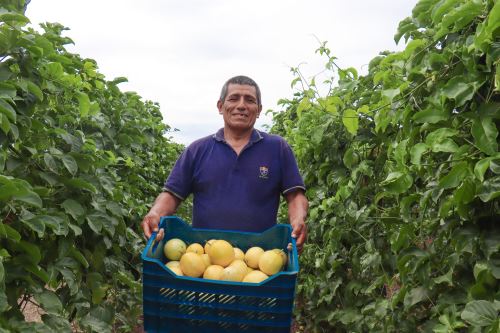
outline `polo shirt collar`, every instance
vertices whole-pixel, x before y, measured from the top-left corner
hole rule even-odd
[[[250,140],[249,139],[249,144],[252,144],[257,142],[263,139],[263,137],[259,130],[253,129]],[[213,136],[213,138],[218,141],[226,143],[226,141],[224,137],[224,128],[220,128]]]

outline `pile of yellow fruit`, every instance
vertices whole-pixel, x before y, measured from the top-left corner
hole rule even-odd
[[[206,242],[203,247],[200,243],[193,243],[188,246],[184,241],[178,238],[174,238],[167,241],[164,246],[164,253],[168,261],[165,265],[177,275],[208,279],[239,282],[258,283],[279,272],[285,267],[287,260],[287,255],[283,250],[277,249],[265,250],[257,246],[249,248],[245,253],[240,249],[231,245],[228,241],[220,239],[213,239]]]

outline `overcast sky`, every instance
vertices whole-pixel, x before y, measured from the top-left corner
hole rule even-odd
[[[404,44],[396,45],[393,39],[399,22],[410,14],[417,0],[285,0],[256,0],[250,1],[228,0],[79,0],[31,0],[26,13],[34,25],[43,22],[58,22],[71,29],[64,34],[73,39],[76,45],[67,47],[70,51],[96,60],[100,71],[109,80],[120,76],[127,77],[130,82],[119,84],[123,91],[134,91],[144,98],[159,103],[165,122],[180,132],[170,133],[175,141],[188,144],[197,138],[211,134],[223,125],[222,117],[217,112],[216,104],[222,84],[230,77],[241,74],[249,76],[256,80],[262,91],[263,110],[281,110],[276,101],[294,95],[289,83],[293,78],[290,68],[300,65],[307,78],[323,70],[325,61],[315,53],[320,41],[326,41],[341,67],[353,67],[365,74],[368,62],[381,51],[402,49]],[[270,122],[269,116],[261,115],[256,124],[261,129]]]

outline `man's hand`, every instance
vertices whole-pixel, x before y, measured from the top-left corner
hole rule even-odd
[[[164,230],[162,229],[158,230],[158,226],[160,221],[161,216],[173,215],[181,202],[181,200],[172,194],[168,192],[163,192],[158,195],[155,201],[152,208],[144,218],[141,224],[146,238],[149,239],[153,232],[158,232],[156,237],[156,241],[162,240],[164,236]]]
[[[302,190],[297,190],[292,192],[286,193],[285,196],[288,206],[288,214],[290,223],[292,227],[292,237],[296,239],[296,243],[299,254],[302,252],[304,242],[306,241],[307,235],[307,229],[305,221],[307,215],[308,207],[308,202]]]
[[[153,232],[157,232],[156,239],[154,240],[158,241],[162,240],[164,236],[164,230],[162,229],[158,230],[158,226],[160,221],[161,216],[157,213],[153,211],[150,211],[144,218],[141,224],[146,238],[149,239],[151,236]]]
[[[304,244],[307,237],[307,228],[305,222],[302,220],[298,220],[294,221],[291,221],[292,230],[292,234],[291,236],[296,239],[296,244],[298,252],[301,253],[303,249],[303,244]]]

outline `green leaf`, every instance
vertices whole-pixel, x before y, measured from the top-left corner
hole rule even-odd
[[[47,290],[42,291],[44,292],[39,293],[35,293],[34,297],[36,301],[40,304],[45,311],[50,314],[57,314],[62,312],[63,306],[60,299],[59,298],[53,291]]]
[[[0,291],[4,289],[5,269],[4,269],[2,257],[0,257],[0,288],[1,286]]]
[[[458,131],[457,130],[443,127],[436,130],[428,134],[425,140],[425,143],[429,146],[430,146],[434,143],[443,141],[444,139],[452,137],[457,135]]]
[[[393,99],[400,94],[400,89],[398,88],[394,89],[387,89],[382,91],[382,95],[388,98],[391,103],[392,103]]]
[[[69,222],[69,227],[73,232],[75,236],[80,236],[82,233],[82,229],[78,226],[74,224],[70,223]]]
[[[482,327],[491,325],[498,317],[498,312],[494,307],[493,303],[483,300],[470,301],[472,302],[467,303],[464,309],[461,314],[461,318],[466,321],[473,325]]]
[[[3,113],[11,122],[16,123],[17,117],[17,115],[15,109],[8,103],[3,99],[0,99],[0,113]]]
[[[479,15],[483,9],[483,4],[479,1],[466,1],[459,6],[448,11],[441,21],[437,26],[439,28],[434,37],[435,41],[440,39],[447,34],[452,32],[456,32],[463,28],[467,25]]]
[[[473,271],[474,277],[477,281],[478,280],[480,275],[484,272],[488,272],[489,268],[487,263],[483,261],[481,262],[476,262],[476,263],[473,268]]]
[[[412,54],[414,54],[416,50],[418,51],[422,50],[423,47],[426,47],[427,41],[422,39],[416,39],[411,41],[407,44],[407,45],[403,53],[408,57],[412,56]]]
[[[29,264],[24,264],[23,268],[27,271],[31,273],[37,277],[42,281],[46,283],[48,283],[50,278],[49,277],[46,271],[41,268],[40,266],[31,263]]]
[[[103,223],[104,225],[106,221],[105,219],[102,215],[96,214],[91,214],[86,217],[89,226],[96,234],[100,234],[103,227]]]
[[[346,309],[342,311],[342,314],[339,319],[342,324],[347,325],[354,323],[358,321],[362,318],[362,317],[361,313],[360,315],[357,309]]]
[[[90,328],[92,332],[103,333],[107,333],[112,331],[112,326],[109,321],[104,318],[101,318],[101,316],[95,314],[95,310],[94,313],[90,313],[81,320],[82,325]]]
[[[484,180],[484,175],[490,164],[491,158],[489,157],[490,158],[486,158],[482,159],[475,164],[474,169],[474,173],[477,179],[481,181],[482,183]]]
[[[405,39],[408,40],[408,37],[406,37],[409,33],[418,29],[417,27],[410,17],[406,18],[402,21],[399,24],[397,32],[394,37],[394,41],[398,44],[402,36],[405,36]]]
[[[410,174],[401,172],[391,172],[384,181],[379,184],[386,187],[387,191],[391,193],[397,194],[402,193],[406,191],[411,187],[413,183],[413,179]]]
[[[108,285],[104,284],[96,286],[92,290],[92,302],[95,304],[101,304],[102,301],[106,295],[106,292],[109,287]]]
[[[44,215],[37,215],[29,219],[28,219],[23,222],[38,226],[43,225],[42,232],[45,230],[45,225],[51,228],[55,235],[59,235],[66,236],[68,233],[68,223],[62,218],[58,216]]]
[[[428,146],[424,143],[418,143],[412,147],[410,151],[411,161],[412,164],[419,165],[421,164],[421,156],[428,150]]]
[[[473,200],[475,196],[475,183],[469,178],[468,178],[460,185],[454,193],[454,196],[455,202],[459,202],[467,204]]]
[[[455,100],[455,107],[461,106],[473,97],[475,90],[473,85],[465,82],[464,77],[459,76],[451,79],[447,83],[443,89],[443,95],[449,99]]]
[[[44,234],[45,230],[45,225],[41,220],[37,219],[32,216],[31,217],[22,215],[20,217],[21,222],[25,224],[31,229],[37,233],[39,238],[42,238]]]
[[[58,174],[58,169],[57,164],[54,158],[51,154],[47,153],[45,153],[44,156],[44,160],[45,164],[49,170],[57,174]]]
[[[439,184],[439,188],[447,189],[456,187],[461,184],[463,180],[468,174],[468,162],[462,162],[455,165],[447,175],[440,179]]]
[[[434,24],[439,24],[444,15],[451,9],[456,6],[459,2],[459,0],[446,0],[444,1],[440,1],[432,10],[431,18]]]
[[[83,93],[79,93],[78,95],[79,107],[80,112],[80,116],[84,118],[88,116],[90,109],[90,100],[87,94]]]
[[[83,216],[85,212],[84,208],[76,201],[72,199],[66,199],[61,205],[69,215],[70,215],[76,220],[78,220],[78,217]]]
[[[85,257],[79,250],[74,247],[73,246],[70,250],[71,256],[73,257],[78,261],[86,268],[90,267],[89,266],[89,264]]]
[[[8,310],[10,306],[6,295],[2,287],[0,290],[0,312],[4,312]],[[1,262],[0,263],[0,270],[4,269],[3,268],[3,266]],[[10,331],[3,331],[7,333],[12,332]],[[1,327],[0,329],[2,329]]]
[[[494,177],[484,181],[480,188],[479,187],[478,194],[479,198],[484,202],[488,202],[500,196],[500,177]]]
[[[342,121],[348,132],[354,135],[357,133],[359,120],[358,115],[355,110],[350,109],[346,109],[343,114]]]
[[[387,127],[391,122],[391,113],[390,115],[391,110],[388,108],[384,108],[375,113],[374,117],[375,125],[375,131],[378,133],[384,133]]]
[[[49,79],[53,79],[57,80],[61,78],[64,74],[64,69],[61,63],[57,62],[53,62],[45,64],[44,69],[43,68],[44,75],[48,76]]]
[[[396,145],[393,152],[394,159],[397,163],[398,167],[404,168],[406,165],[407,153],[407,149],[408,139],[403,139],[405,140],[401,140],[398,144],[394,143]]]
[[[17,248],[24,251],[28,256],[30,260],[33,264],[37,264],[39,263],[41,259],[41,255],[39,247],[29,242],[22,240],[16,244]]]
[[[10,99],[15,98],[17,94],[16,87],[10,84],[0,82],[0,99]]]
[[[29,92],[36,96],[39,101],[43,101],[43,93],[41,89],[34,83],[31,81],[27,81],[27,88]]]
[[[309,99],[308,97],[304,97],[301,101],[297,107],[297,111],[296,111],[299,116],[301,115],[301,114],[304,110],[308,110],[311,108],[311,104]]]
[[[17,242],[21,240],[21,236],[18,231],[8,225],[9,224],[0,223],[0,238],[6,238],[14,241]]]
[[[495,91],[498,92],[500,91],[500,66],[496,66],[495,77],[494,83]]]
[[[420,123],[427,123],[434,124],[449,119],[449,114],[448,114],[442,111],[444,110],[438,109],[429,108],[418,112],[414,114],[412,118],[415,122]]]
[[[16,23],[24,25],[25,24],[29,23],[30,21],[27,17],[19,13],[7,11],[3,11],[1,12],[0,13],[0,22],[11,23]]]
[[[357,113],[360,114],[358,113],[365,114],[369,114],[371,112],[369,106],[367,105],[363,105],[362,107],[358,108]]]
[[[489,167],[492,172],[498,175],[499,173],[500,175],[500,163],[497,163],[498,159],[498,157],[497,157],[491,161]]]
[[[453,286],[453,269],[451,269],[446,273],[433,279],[434,283],[438,284],[445,283],[449,286]]]
[[[447,152],[452,153],[457,151],[459,147],[458,146],[452,139],[448,138],[441,141],[432,143],[431,146],[431,150],[434,152]]]
[[[15,195],[11,198],[14,200],[21,201],[23,202],[39,208],[42,208],[43,204],[41,199],[38,194],[32,191],[27,191],[27,193],[19,194],[20,195]]]
[[[498,131],[492,118],[480,118],[474,120],[471,130],[471,132],[474,138],[474,142],[477,147],[486,154],[491,155],[495,154],[498,150],[498,142],[497,144]]]
[[[496,2],[495,3],[489,13],[488,17],[486,21],[487,23],[485,27],[486,31],[491,35],[500,27],[500,3]]]
[[[497,279],[500,279],[500,260],[498,259],[489,259],[488,264],[493,276]],[[491,240],[495,242],[489,246],[494,247],[494,248],[490,253],[490,255],[499,251],[500,245],[499,239],[500,237],[497,237]],[[497,306],[497,308],[500,312],[500,303],[498,308]]]
[[[58,216],[53,216],[45,215],[43,216],[37,216],[37,218],[41,218],[45,224],[51,228],[55,235],[61,236],[65,236],[68,234],[69,230],[68,225],[68,221]]]
[[[122,207],[116,202],[108,202],[106,205],[106,209],[107,209],[114,215],[118,217],[120,217],[124,216],[124,213]]]
[[[66,155],[62,156],[62,161],[67,170],[73,175],[75,175],[78,169],[77,163],[75,159],[70,155]]]
[[[350,149],[347,149],[343,157],[343,162],[346,167],[350,169],[354,166],[359,162],[359,158],[352,148],[348,148]]]
[[[61,316],[57,316],[52,314],[43,314],[42,317],[43,322],[53,330],[53,332],[69,333],[73,332],[72,327],[69,321],[65,318]]]
[[[10,122],[7,116],[2,113],[0,113],[0,129],[6,134],[8,134],[10,132],[11,126]]]
[[[401,249],[402,248],[407,246],[412,238],[413,234],[413,230],[412,226],[408,225],[403,225],[400,229],[393,234],[391,236],[390,241],[391,245],[391,249],[394,253],[398,253]]]
[[[405,295],[404,302],[405,307],[410,307],[418,303],[428,299],[428,290],[423,287],[417,287],[412,289]]]
[[[71,295],[76,295],[80,289],[77,280],[76,282],[76,277],[74,273],[69,269],[65,268],[58,268],[59,272],[63,275],[64,279],[68,285]]]
[[[36,193],[32,191],[29,183],[24,180],[20,179],[15,179],[11,177],[7,177],[0,175],[0,200],[6,201],[11,200],[23,201],[24,202],[37,207],[41,207],[42,203],[40,197]]]
[[[80,178],[72,178],[74,179],[65,180],[65,183],[70,186],[81,189],[84,189],[89,191],[93,193],[97,193],[97,190],[94,185],[85,180],[84,180]]]

